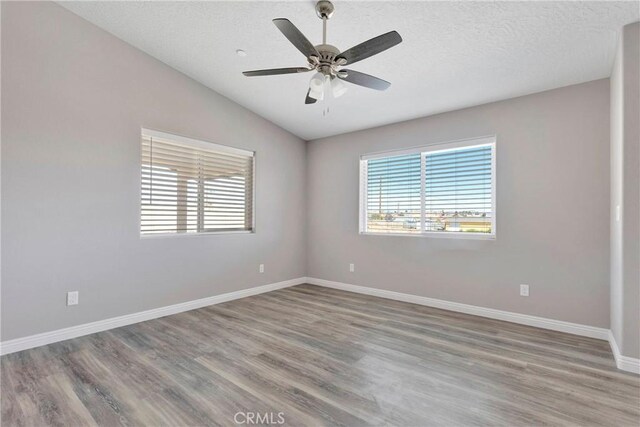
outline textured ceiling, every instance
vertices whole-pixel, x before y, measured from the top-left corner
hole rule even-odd
[[[315,14],[313,1],[279,2],[61,2],[63,6],[180,71],[306,140],[377,126],[610,76],[618,31],[623,25],[640,19],[639,2],[371,2],[336,1],[336,13],[328,24],[328,42],[343,50],[384,32],[396,29],[405,40],[399,46],[353,65],[353,69],[392,81],[392,87],[384,93],[350,85],[348,92],[340,98],[313,105],[303,105],[311,73],[292,75],[247,78],[240,73],[244,70],[305,65],[305,58],[285,38],[270,21],[277,17],[288,17],[315,45],[321,42],[322,24]],[[246,50],[247,57],[236,56],[236,49]]]

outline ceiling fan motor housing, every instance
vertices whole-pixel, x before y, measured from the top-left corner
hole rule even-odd
[[[340,53],[339,49],[334,46],[326,44],[322,44],[314,46],[320,55],[319,60],[320,64],[327,64],[331,65],[335,60],[336,56]]]
[[[318,57],[313,56],[309,57],[309,64],[318,71],[325,75],[334,76],[337,74],[339,66],[344,64],[338,59],[336,59],[340,52],[338,48],[334,46],[326,44],[320,44],[315,47],[320,56]]]

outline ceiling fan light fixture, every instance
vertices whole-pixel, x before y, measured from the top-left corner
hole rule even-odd
[[[318,91],[316,91],[310,90],[308,96],[318,101],[322,101],[324,97],[324,93],[322,90]]]
[[[319,72],[316,72],[312,77],[309,84],[309,88],[311,92],[322,92],[324,87],[325,79],[323,74]]]
[[[325,75],[324,78],[324,84],[323,91],[328,95],[332,93],[331,80],[331,76],[327,75]]]
[[[346,85],[338,78],[333,78],[331,82],[331,87],[332,93],[334,98],[337,98],[343,95],[348,89],[347,85]]]

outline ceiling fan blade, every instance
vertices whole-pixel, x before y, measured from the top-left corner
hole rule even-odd
[[[295,25],[285,18],[277,18],[272,20],[273,22],[289,41],[302,53],[308,58],[311,56],[321,57],[314,46]]]
[[[352,64],[384,51],[402,42],[401,36],[394,30],[371,39],[349,49],[339,54],[336,58],[343,58],[346,60],[346,64]]]
[[[385,90],[390,87],[391,83],[376,77],[363,73],[352,70],[342,69],[348,74],[344,77],[340,77],[338,73],[338,77],[347,82],[369,88],[381,91]]]
[[[317,100],[309,96],[310,92],[310,89],[309,89],[306,96],[305,100],[305,104],[312,104],[317,102]]]
[[[248,77],[257,76],[264,76],[275,75],[288,74],[301,73],[311,71],[311,69],[302,67],[292,67],[290,68],[264,69],[262,70],[244,71],[243,74]]]

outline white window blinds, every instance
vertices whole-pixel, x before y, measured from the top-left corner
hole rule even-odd
[[[366,164],[366,194],[367,232],[389,232],[420,233],[421,191],[421,156],[419,152],[414,154],[386,157],[368,160]]]
[[[252,231],[253,225],[254,153],[252,152],[152,131],[143,131],[141,167],[142,180],[141,197],[141,234],[192,233],[242,231]]]
[[[361,232],[367,233],[419,235],[424,234],[434,234],[456,236],[495,236],[495,138],[483,138],[477,140],[440,144],[397,152],[363,156],[361,160],[361,210],[360,214]]]

